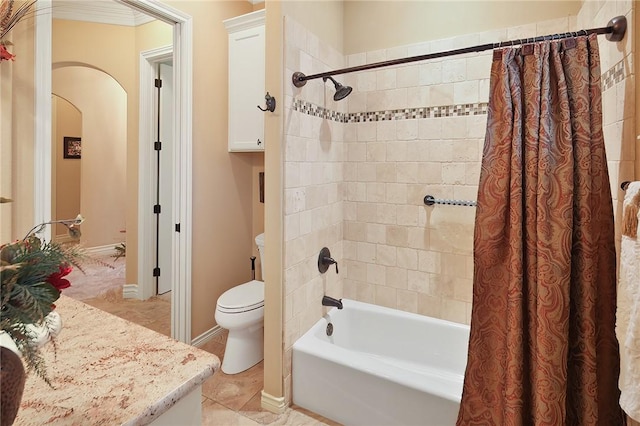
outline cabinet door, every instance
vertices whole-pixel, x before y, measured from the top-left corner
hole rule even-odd
[[[265,97],[265,36],[264,25],[235,32],[229,35],[229,151],[264,151],[264,113],[256,107],[260,104],[264,109]]]

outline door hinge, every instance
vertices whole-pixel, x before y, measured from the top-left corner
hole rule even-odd
[[[162,143],[160,141],[156,141],[155,143],[154,141],[154,150],[159,151],[162,149]]]
[[[157,204],[155,206],[154,204],[153,213],[156,214],[160,214],[161,212],[161,205]]]
[[[158,277],[162,274],[160,274],[160,269],[159,267],[155,267],[153,270],[153,277]]]
[[[175,224],[175,232],[180,232],[180,224],[178,223],[179,224]]]
[[[154,84],[156,88],[161,88],[162,86],[162,80],[160,79],[155,79]]]

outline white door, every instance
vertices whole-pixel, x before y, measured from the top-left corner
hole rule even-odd
[[[173,142],[172,138],[174,125],[173,96],[173,68],[171,62],[158,64],[158,74],[161,81],[161,86],[159,90],[158,115],[159,124],[158,129],[161,148],[158,152],[159,157],[157,164],[159,168],[157,193],[160,210],[157,225],[157,263],[160,273],[157,277],[157,294],[163,294],[171,291],[172,264],[171,243],[171,238],[174,231],[171,219],[171,207],[173,203],[173,163],[171,154],[173,150]]]

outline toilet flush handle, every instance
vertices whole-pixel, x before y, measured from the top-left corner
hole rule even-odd
[[[251,262],[252,278],[252,280],[255,280],[255,262],[256,258],[255,256],[251,256],[250,258]]]

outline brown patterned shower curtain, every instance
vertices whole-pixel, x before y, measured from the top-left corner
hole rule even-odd
[[[549,41],[495,52],[491,72],[489,113],[479,186],[474,241],[474,288],[469,353],[458,425],[622,425],[617,382],[619,371],[618,343],[615,336],[616,276],[613,212],[602,129],[600,64],[596,34],[559,41]]]

